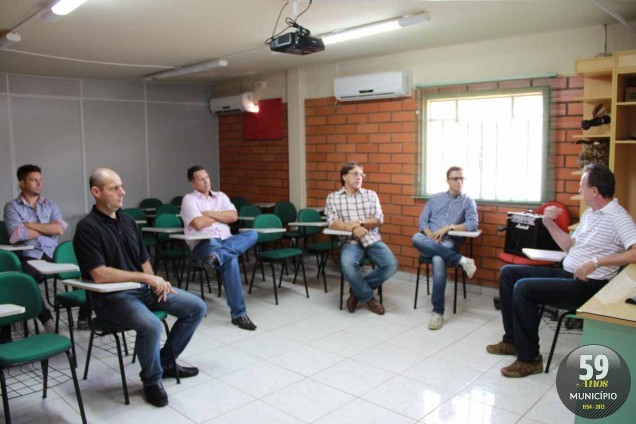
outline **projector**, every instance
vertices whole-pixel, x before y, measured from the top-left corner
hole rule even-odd
[[[313,37],[302,32],[296,32],[286,33],[272,39],[270,43],[270,49],[273,51],[297,55],[305,55],[322,51],[325,49],[322,39]]]

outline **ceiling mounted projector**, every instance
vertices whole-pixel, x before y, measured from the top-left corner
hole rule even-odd
[[[300,30],[295,32],[286,33],[272,39],[269,44],[272,51],[297,55],[305,55],[325,50],[324,44],[321,38],[313,37],[307,33],[309,32]]]

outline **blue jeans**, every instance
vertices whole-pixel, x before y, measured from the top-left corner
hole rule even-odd
[[[500,278],[500,300],[504,331],[503,341],[507,343],[514,343],[518,352],[518,359],[522,361],[534,360],[539,354],[539,339],[538,330],[540,322],[539,310],[541,305],[564,305],[577,307],[583,304],[608,282],[604,280],[592,280],[584,281],[573,278],[573,274],[560,268],[517,265],[506,265],[501,269]]]
[[[246,251],[255,245],[259,235],[254,231],[246,231],[230,237],[224,240],[215,238],[199,242],[192,251],[193,258],[200,260],[206,259],[210,254],[214,254],[217,258],[220,264],[220,269],[228,305],[231,311],[231,318],[237,318],[246,315],[246,308],[243,293],[238,257]]]
[[[177,294],[169,294],[166,302],[158,302],[150,288],[144,284],[140,289],[129,290],[99,295],[93,295],[93,305],[98,316],[107,320],[132,329],[136,332],[136,350],[141,368],[140,376],[144,387],[161,382],[163,369],[170,366],[170,355],[165,348],[160,349],[161,335],[164,329],[162,322],[150,311],[163,310],[177,318],[170,331],[169,337],[174,356],[178,357],[186,347],[204,316],[206,312],[206,305],[200,298],[182,290],[176,289]]]
[[[359,243],[353,243],[349,242],[342,245],[340,255],[341,265],[341,269],[345,278],[350,286],[357,299],[362,302],[370,300],[373,296],[373,290],[378,288],[393,275],[398,271],[398,263],[396,258],[386,244],[381,240],[369,246],[364,247]],[[360,269],[360,264],[366,256],[375,264],[375,269],[365,276]]]
[[[447,266],[457,267],[462,256],[458,251],[461,244],[449,238],[440,243],[436,242],[420,232],[415,234],[412,239],[414,245],[418,250],[420,255],[431,258],[433,269],[433,284],[432,297],[433,311],[442,315],[444,314],[445,298],[445,292],[447,280]]]

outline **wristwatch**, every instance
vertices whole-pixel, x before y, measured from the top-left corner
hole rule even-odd
[[[358,221],[361,227],[364,227],[364,221],[362,219],[358,219]]]
[[[454,231],[455,229],[455,225],[453,224],[450,225],[451,231]]]
[[[591,260],[596,270],[599,266],[599,262],[597,257],[593,257],[592,260]]]

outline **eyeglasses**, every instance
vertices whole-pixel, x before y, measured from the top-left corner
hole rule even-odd
[[[363,173],[359,172],[349,172],[346,174],[356,177],[366,178],[367,175]]]
[[[457,182],[455,181],[462,181],[462,182],[466,179],[463,177],[453,177],[449,178],[449,180]]]

